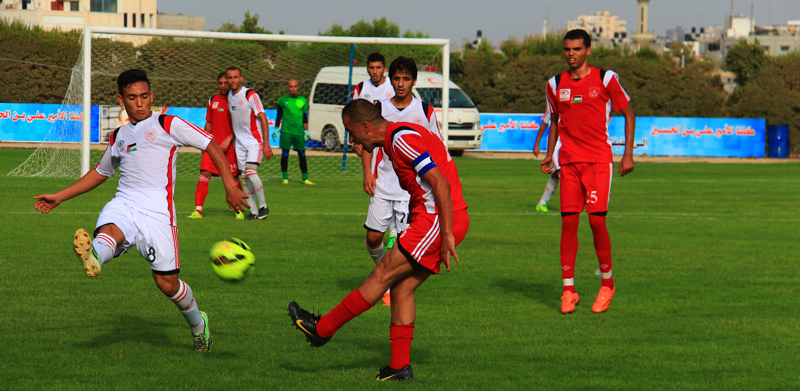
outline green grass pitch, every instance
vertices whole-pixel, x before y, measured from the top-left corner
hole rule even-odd
[[[469,233],[457,250],[462,261],[449,272],[430,278],[417,292],[418,315],[411,357],[416,379],[410,384],[390,385],[373,381],[379,367],[389,362],[389,309],[379,305],[343,327],[328,345],[314,350],[292,326],[285,307],[294,299],[306,308],[327,312],[362,281],[374,265],[364,249],[364,223],[368,202],[358,177],[328,178],[311,176],[318,186],[264,181],[271,213],[267,221],[236,221],[225,207],[220,180],[212,181],[204,220],[190,220],[197,174],[182,172],[175,196],[180,219],[181,278],[192,286],[201,309],[208,312],[215,350],[206,354],[194,352],[188,326],[173,304],[156,289],[147,262],[134,252],[107,263],[98,279],[86,277],[70,246],[76,228],[92,231],[99,211],[115,192],[116,178],[42,216],[33,210],[33,195],[60,190],[73,180],[0,177],[0,239],[0,389],[149,390],[407,389],[684,390],[788,390],[800,388],[798,297],[800,282],[800,164],[637,164],[635,172],[624,178],[615,177],[608,220],[617,293],[607,313],[593,314],[590,309],[600,285],[588,219],[582,215],[575,281],[581,301],[573,315],[559,313],[561,289],[559,256],[560,214],[533,211],[547,180],[535,161],[456,159],[472,221]],[[206,254],[212,244],[228,235],[243,239],[256,254],[256,271],[241,284],[227,284],[214,277]],[[0,150],[0,173],[8,173],[25,159],[31,150],[5,149]],[[550,206],[558,211],[557,195]]]

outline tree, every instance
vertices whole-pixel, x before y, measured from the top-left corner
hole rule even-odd
[[[741,39],[738,43],[729,48],[727,54],[725,61],[725,69],[734,73],[736,83],[741,86],[745,85],[750,80],[758,75],[759,71],[766,61],[765,49],[761,47],[759,41],[756,39],[753,44],[748,44],[745,39]]]
[[[373,19],[371,24],[362,19],[352,25],[348,29],[344,29],[341,25],[335,24],[330,28],[324,32],[320,32],[319,35],[324,36],[337,36],[360,37],[400,37],[400,28],[396,23],[387,21],[386,17],[379,19]],[[418,37],[409,30],[404,36]],[[421,35],[421,32],[417,32],[416,35]]]

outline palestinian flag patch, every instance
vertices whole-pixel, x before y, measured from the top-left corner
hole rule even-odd
[[[574,96],[572,100],[572,103],[582,103],[582,96],[580,95],[576,95],[578,96]]]
[[[127,151],[128,153],[133,152],[137,150],[136,145],[136,143],[135,143],[127,146]]]

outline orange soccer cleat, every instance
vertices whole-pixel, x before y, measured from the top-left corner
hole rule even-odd
[[[592,307],[592,311],[596,313],[601,313],[607,310],[609,306],[615,292],[615,288],[611,288],[604,286],[602,286],[597,297],[597,298]]]
[[[561,298],[562,304],[561,312],[565,314],[575,311],[575,306],[579,301],[579,297],[577,293],[570,291],[565,291]]]

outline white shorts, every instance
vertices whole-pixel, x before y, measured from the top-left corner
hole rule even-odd
[[[555,147],[555,150],[553,154],[552,160],[552,164],[556,172],[557,171],[561,169],[559,162],[559,155],[560,149],[562,145],[559,138]]]
[[[177,227],[153,218],[139,211],[115,198],[105,205],[98,218],[94,236],[98,234],[100,227],[109,224],[114,224],[123,232],[125,239],[122,244],[118,242],[114,258],[130,251],[132,246],[136,246],[138,251],[150,264],[150,268],[154,273],[165,275],[177,274],[179,270],[179,252]]]
[[[367,219],[363,227],[370,231],[385,233],[390,227],[394,227],[398,233],[404,231],[408,226],[410,217],[409,210],[409,201],[403,201],[389,200],[372,196],[370,202]]]
[[[235,147],[237,162],[240,171],[243,172],[246,170],[246,164],[251,163],[260,164],[263,153],[263,149],[262,144],[251,144],[253,145],[243,146],[236,145]]]

